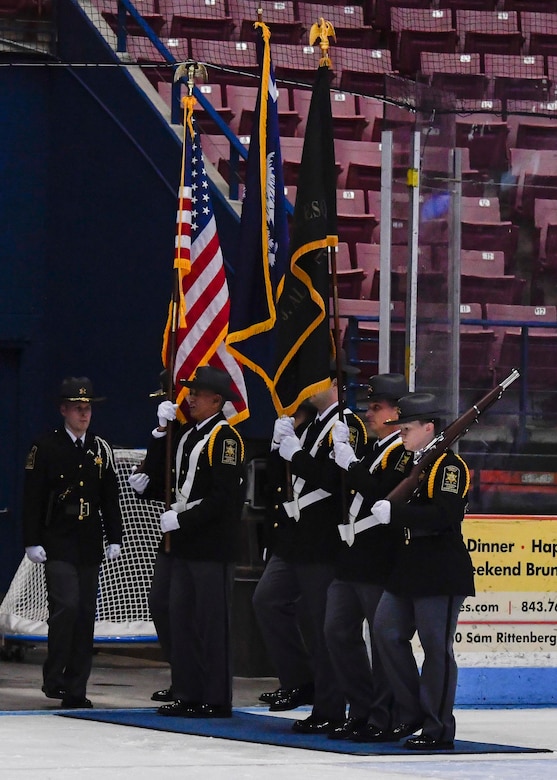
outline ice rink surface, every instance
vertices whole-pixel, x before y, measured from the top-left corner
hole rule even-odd
[[[138,780],[160,778],[164,780],[302,780],[385,780],[439,778],[443,780],[542,780],[557,778],[557,708],[516,709],[458,709],[455,713],[457,721],[457,739],[526,747],[550,749],[551,753],[408,756],[357,756],[185,735],[61,717],[59,703],[45,698],[40,692],[42,653],[40,649],[28,653],[24,661],[0,662],[0,779],[5,780],[88,780]],[[88,694],[97,709],[152,707],[150,693],[169,684],[166,664],[100,652],[95,658]],[[267,715],[268,709],[256,705],[259,692],[276,688],[276,680],[235,678],[234,706]],[[306,717],[308,708],[278,714],[285,718]]]

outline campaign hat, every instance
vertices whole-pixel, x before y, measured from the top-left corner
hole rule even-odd
[[[220,369],[210,366],[201,366],[196,369],[195,376],[189,380],[180,380],[181,384],[191,389],[208,390],[222,396],[224,400],[235,401],[241,400],[238,395],[233,389],[231,376],[228,373]]]
[[[86,403],[104,401],[106,397],[95,396],[91,380],[87,377],[76,377],[70,376],[63,379],[60,387],[59,396],[61,401],[76,402],[82,402]]]
[[[399,415],[397,420],[389,421],[388,424],[400,426],[401,424],[416,421],[431,421],[438,420],[444,413],[439,407],[438,399],[434,394],[428,393],[410,393],[398,399],[398,409]]]
[[[386,373],[370,377],[368,384],[368,392],[367,397],[369,401],[391,400],[396,402],[400,398],[408,394],[408,385],[404,375],[396,373]]]

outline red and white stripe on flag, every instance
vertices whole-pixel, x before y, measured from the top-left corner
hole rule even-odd
[[[174,381],[177,392],[176,401],[183,407],[188,390],[178,383],[182,379],[191,379],[199,366],[210,365],[227,371],[232,378],[233,388],[242,400],[226,403],[224,411],[231,424],[248,418],[247,394],[242,369],[236,360],[226,351],[225,340],[228,333],[230,304],[228,287],[201,148],[197,132],[191,134],[185,122],[186,149],[183,182],[178,199],[176,242],[176,266],[182,268],[180,273],[182,293],[181,314],[176,333],[176,350],[174,368]],[[167,350],[170,343],[167,324],[163,349],[163,360],[167,366]]]

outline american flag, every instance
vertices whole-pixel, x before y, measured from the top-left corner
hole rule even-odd
[[[184,144],[182,161],[181,184],[178,195],[175,265],[178,281],[179,301],[176,322],[176,347],[174,367],[174,382],[177,389],[176,402],[183,406],[188,390],[179,384],[179,379],[192,379],[198,366],[209,365],[227,371],[232,378],[233,388],[242,400],[226,403],[224,411],[231,424],[248,418],[247,394],[242,371],[238,363],[226,350],[225,341],[228,332],[230,303],[228,288],[200,141],[191,115],[194,103],[194,98],[185,98]],[[172,303],[164,335],[162,355],[165,367],[169,366],[173,310]]]

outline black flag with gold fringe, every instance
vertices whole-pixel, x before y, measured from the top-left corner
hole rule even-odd
[[[303,400],[329,386],[331,346],[329,316],[329,248],[338,245],[336,206],[336,174],[330,94],[331,69],[326,65],[319,65],[314,83],[299,174],[289,254],[289,265],[279,290],[277,309],[277,351],[273,393],[273,401],[278,414],[292,414]]]

